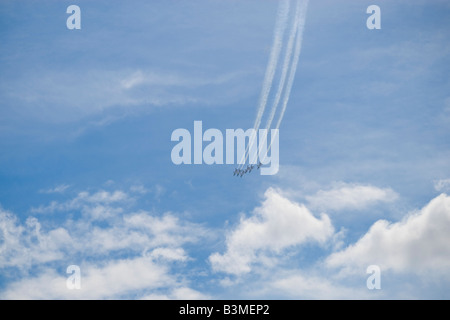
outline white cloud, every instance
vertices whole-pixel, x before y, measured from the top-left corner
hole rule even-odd
[[[368,185],[348,184],[341,183],[329,190],[319,190],[315,195],[305,197],[310,207],[322,210],[326,210],[363,209],[378,202],[390,202],[395,201],[398,197],[397,193],[389,188],[382,189],[380,188]]]
[[[147,189],[142,185],[134,185],[130,187],[130,191],[135,193],[144,194],[148,193],[150,191]]]
[[[136,212],[129,209],[130,197],[120,190],[108,192],[101,190],[97,192],[81,192],[65,202],[55,204],[55,210],[78,210],[80,214],[58,222],[30,217],[22,223],[13,213],[0,210],[0,270],[16,268],[20,276],[4,283],[0,293],[0,299],[119,299],[123,298],[142,299],[207,299],[212,297],[191,288],[190,281],[193,272],[198,275],[203,271],[188,269],[196,257],[190,257],[187,249],[191,244],[198,245],[211,238],[210,231],[199,225],[182,220],[172,213],[157,214],[141,210]],[[326,214],[316,217],[303,205],[288,199],[279,191],[269,187],[260,206],[254,209],[250,216],[244,217],[227,234],[224,253],[211,253],[209,260],[212,270],[227,273],[223,279],[204,278],[210,283],[221,284],[221,288],[229,292],[239,291],[238,298],[298,298],[317,299],[405,297],[405,290],[395,289],[373,293],[365,289],[366,266],[377,263],[382,269],[384,280],[395,274],[416,276],[423,283],[427,283],[430,274],[446,275],[450,269],[449,233],[450,227],[450,197],[444,194],[434,199],[425,207],[395,223],[380,220],[357,242],[341,250],[338,244],[346,241],[344,231],[337,233]],[[67,276],[65,270],[71,263],[81,266],[82,290],[70,290],[65,287]],[[298,258],[305,244],[320,245],[317,257],[306,261],[307,265],[302,266]],[[410,284],[415,289],[419,284]]]
[[[164,259],[172,261],[186,261],[188,258],[185,251],[181,248],[155,248],[150,254],[150,256],[155,259]]]
[[[158,200],[165,194],[166,190],[163,186],[159,185],[156,185],[154,188],[154,193],[155,199],[159,199]]]
[[[43,263],[60,259],[64,256],[62,250],[63,247],[70,248],[72,239],[65,228],[56,228],[46,233],[41,231],[41,225],[36,218],[30,217],[26,220],[25,225],[21,225],[16,216],[11,213],[0,210],[0,244],[0,268],[9,267],[17,267],[20,269],[25,269],[36,263]]]
[[[146,188],[142,185],[136,184],[138,185],[133,185],[130,187],[130,191],[134,193],[141,194],[153,193],[155,199],[159,201],[161,198],[166,192],[166,188],[158,184],[154,185],[152,188],[148,189]]]
[[[142,297],[154,294],[161,295],[172,298],[183,297],[202,297],[202,294],[189,288],[181,275],[173,274],[171,270],[173,263],[186,263],[192,260],[183,247],[186,243],[193,243],[209,237],[209,232],[197,224],[181,221],[171,212],[160,215],[143,211],[127,213],[127,208],[121,206],[130,200],[127,194],[121,191],[107,192],[102,190],[94,193],[80,192],[74,198],[62,203],[53,202],[50,208],[54,211],[80,211],[78,217],[70,218],[55,225],[54,221],[40,221],[34,217],[30,217],[22,224],[14,214],[0,210],[0,270],[6,268],[16,268],[23,277],[19,280],[10,282],[0,294],[2,298],[47,299],[72,298],[95,299],[133,297]],[[66,277],[65,268],[71,264],[79,264],[82,270],[82,290],[68,290],[65,286]],[[49,268],[49,262],[53,266],[59,266],[61,273]],[[156,294],[153,289],[158,289]]]
[[[380,266],[382,270],[391,269],[396,272],[419,273],[433,270],[433,273],[448,274],[450,270],[450,197],[445,194],[441,194],[419,211],[409,215],[399,222],[393,223],[383,220],[377,221],[362,238],[342,251],[332,254],[327,260],[327,266],[342,268],[345,273],[363,269],[369,265],[375,264]]]
[[[447,275],[450,268],[450,232],[450,197],[443,195],[433,200],[421,210],[407,216],[402,222],[392,223],[378,221],[363,238],[352,245],[342,245],[346,242],[344,231],[335,234],[332,226],[315,229],[313,237],[321,234],[326,236],[321,239],[314,238],[310,240],[331,245],[324,248],[332,254],[324,251],[312,260],[308,260],[306,265],[301,266],[302,247],[285,250],[291,246],[306,243],[298,234],[305,236],[312,230],[307,221],[313,219],[325,226],[325,219],[316,219],[306,208],[283,197],[279,192],[269,188],[262,206],[256,209],[251,217],[241,219],[239,224],[231,230],[226,239],[226,249],[224,253],[214,253],[209,259],[213,270],[227,273],[239,277],[225,277],[216,281],[228,292],[239,292],[238,299],[273,298],[316,299],[366,299],[418,297],[429,295],[420,289],[433,285],[435,275]],[[366,286],[367,275],[366,270],[371,263],[381,266],[383,281],[391,285],[381,290],[369,290]],[[407,285],[417,291],[412,292],[405,290],[404,283],[400,286],[398,276],[409,276]],[[277,234],[271,230],[281,229],[285,232]],[[288,223],[292,228],[285,228]],[[292,231],[295,227],[299,233]]]
[[[22,114],[27,114],[35,121],[62,123],[74,122],[89,117],[94,118],[99,115],[113,115],[117,118],[121,118],[129,114],[148,112],[149,108],[160,107],[171,105],[184,105],[192,103],[199,105],[222,104],[226,101],[234,100],[246,93],[238,83],[254,71],[237,71],[220,74],[215,74],[208,76],[186,72],[182,73],[169,70],[160,71],[148,70],[135,70],[123,69],[121,70],[74,70],[61,72],[55,71],[49,71],[38,76],[34,74],[24,74],[17,78],[11,79],[0,93]],[[108,124],[115,117],[106,117],[107,121],[92,124],[99,125]],[[228,90],[219,90],[222,86],[227,86]],[[208,88],[206,95],[204,88]]]
[[[138,213],[122,214],[120,217],[108,220],[110,226],[102,227],[96,226],[93,222],[87,221],[78,221],[68,224],[67,228],[76,239],[77,244],[76,249],[91,254],[107,254],[116,251],[124,250],[137,253],[144,252],[158,248],[155,255],[159,252],[159,256],[170,257],[171,255],[174,261],[176,256],[182,257],[183,255],[180,246],[189,243],[194,243],[205,237],[209,236],[209,232],[198,225],[180,220],[172,214],[167,213],[160,217],[151,214],[147,212],[142,211]],[[188,258],[184,256],[184,261]]]
[[[78,197],[92,203],[109,203],[123,201],[128,199],[128,195],[122,191],[118,190],[111,193],[106,191],[100,191],[90,196],[88,192],[81,192]]]
[[[213,77],[200,77],[184,76],[174,73],[168,73],[144,72],[142,70],[138,70],[127,76],[120,82],[124,89],[130,89],[134,87],[146,85],[147,86],[166,86],[197,87],[208,85],[219,85],[233,80],[242,75],[242,72],[234,72]]]
[[[37,277],[25,278],[9,286],[1,296],[5,299],[105,299],[125,296],[139,290],[149,290],[160,287],[166,287],[171,285],[174,280],[169,276],[167,268],[153,263],[151,259],[142,257],[132,259],[111,261],[102,266],[98,266],[90,264],[80,267],[81,275],[81,289],[68,289],[66,283],[68,275],[63,274],[58,274],[53,270],[48,269]]]
[[[38,191],[41,193],[49,193],[47,194],[56,193],[64,193],[70,186],[71,185],[62,184],[60,185],[59,185],[54,188],[43,190]]]
[[[16,83],[10,83],[11,90],[7,95],[14,99],[17,105],[27,108],[31,114],[35,115],[31,105],[45,105],[45,108],[39,108],[40,112],[44,112],[51,120],[62,121],[70,121],[94,114],[101,113],[109,108],[120,106],[128,107],[145,103],[155,106],[161,106],[173,103],[183,104],[189,101],[195,101],[195,98],[184,94],[179,90],[171,90],[172,96],[165,91],[174,85],[164,80],[167,76],[163,73],[159,74],[151,73],[151,79],[155,82],[161,77],[162,83],[158,86],[159,90],[132,91],[133,88],[143,83],[144,75],[139,75],[139,71],[131,73],[127,70],[114,71],[96,70],[91,70],[87,72],[73,71],[69,75],[56,72],[48,72],[38,77],[30,76],[25,79],[15,79]],[[13,92],[23,92],[20,96]]]
[[[164,266],[156,264],[150,259],[145,257],[138,257],[133,259],[117,260],[109,262],[104,266],[86,268],[86,275],[82,279],[82,287],[85,292],[85,297],[93,299],[106,298],[117,296],[125,295],[136,290],[151,289],[161,287],[171,286],[173,280],[168,274],[168,270]]]
[[[171,299],[182,300],[201,300],[210,299],[212,298],[207,295],[203,294],[197,291],[187,287],[182,287],[174,289],[171,295]]]
[[[272,293],[275,292],[283,296],[295,299],[368,299],[370,296],[368,291],[360,288],[353,288],[350,286],[345,286],[323,275],[312,275],[304,274],[300,271],[294,271],[284,275],[275,277],[265,284]]]
[[[265,199],[261,207],[255,209],[252,216],[248,218],[241,218],[238,226],[226,237],[226,250],[225,254],[213,253],[209,259],[214,270],[238,275],[250,272],[253,263],[258,262],[269,264],[274,263],[267,255],[280,253],[287,248],[309,242],[325,243],[333,234],[334,230],[329,218],[324,213],[318,220],[305,206],[290,201],[282,196],[275,190],[270,188],[265,192]]]
[[[434,181],[434,187],[436,191],[441,192],[446,192],[450,191],[450,179],[442,179]]]
[[[129,89],[137,85],[138,85],[142,84],[145,80],[145,78],[141,70],[138,71],[134,72],[132,75],[128,76],[121,81],[121,85],[126,89]]]
[[[54,229],[42,230],[39,220],[30,216],[23,226],[13,214],[4,211],[0,211],[0,235],[2,240],[0,250],[0,268],[10,266],[26,269],[35,264],[65,259],[68,255],[79,254],[86,256],[96,256],[105,255],[125,250],[130,254],[138,254],[153,250],[151,256],[155,258],[162,258],[166,260],[178,260],[185,261],[189,258],[180,246],[184,244],[197,242],[200,238],[208,236],[208,232],[198,225],[179,221],[176,217],[168,213],[160,217],[154,216],[147,212],[142,211],[138,213],[122,214],[117,217],[106,213],[107,209],[95,205],[91,208],[82,208],[86,211],[95,212],[99,211],[108,225],[101,227],[94,224],[97,219],[86,220],[82,218],[75,220],[69,220]],[[122,212],[122,208],[113,208],[118,212]]]
[[[141,299],[145,300],[209,300],[212,298],[208,295],[206,295],[198,291],[192,289],[188,287],[180,287],[174,289],[169,293],[165,295],[161,294],[151,294],[146,296]]]
[[[53,213],[57,211],[61,212],[73,210],[77,210],[83,208],[87,208],[93,204],[97,204],[98,206],[109,205],[116,203],[123,203],[132,201],[132,199],[129,195],[122,191],[118,190],[111,192],[101,190],[93,194],[85,191],[78,193],[77,197],[67,201],[60,203],[56,201],[52,201],[49,205],[45,206],[40,206],[36,208],[31,208],[31,213]],[[94,211],[94,216],[98,216],[98,211],[96,214]],[[91,209],[95,209],[92,206]]]
[[[176,276],[172,274],[167,266],[156,263],[149,257],[138,257],[129,259],[112,260],[104,264],[97,265],[93,264],[85,264],[80,266],[81,289],[67,289],[66,282],[69,275],[61,268],[62,272],[58,273],[53,269],[46,269],[37,276],[22,279],[9,285],[0,295],[0,299],[118,299],[122,298],[131,299],[193,299],[209,299],[210,297],[186,286],[183,282],[178,281]]]

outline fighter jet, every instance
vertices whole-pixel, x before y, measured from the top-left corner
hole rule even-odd
[[[252,165],[246,165],[248,166],[244,169],[240,169],[236,168],[235,169],[233,173],[233,176],[238,176],[242,178],[243,176],[244,175],[251,172],[254,168],[256,166]],[[258,163],[257,170],[261,166],[261,162]]]

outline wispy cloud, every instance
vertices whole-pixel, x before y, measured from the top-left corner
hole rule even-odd
[[[340,183],[328,190],[319,190],[314,195],[306,196],[307,204],[312,208],[322,210],[343,210],[345,209],[350,210],[363,209],[375,204],[385,202],[393,202],[398,198],[398,194],[390,188],[384,188],[384,189],[369,185],[350,184]]]
[[[197,106],[215,104],[222,104],[228,99],[224,93],[229,97],[238,83],[247,76],[248,72],[238,71],[207,76],[170,71],[134,70],[73,70],[70,75],[54,71],[49,71],[38,76],[34,74],[15,79],[11,79],[7,86],[0,85],[0,94],[22,113],[32,117],[34,121],[41,121],[59,123],[73,122],[84,118],[102,115],[106,120],[96,121],[93,125],[107,124],[115,118],[137,113],[146,112],[153,107],[160,107],[170,105],[176,105],[180,106],[193,103]],[[217,92],[222,92],[219,100],[208,95],[213,87],[217,87]],[[222,86],[227,86],[227,90],[218,90]],[[203,90],[207,87],[208,91]]]
[[[44,206],[42,205],[36,208],[31,208],[31,213],[53,213],[57,211],[62,212],[73,210],[83,209],[84,212],[91,212],[99,209],[114,203],[122,203],[129,202],[133,200],[128,194],[120,190],[112,192],[102,190],[92,194],[86,191],[80,192],[75,198],[62,202],[53,201],[48,205]],[[91,205],[97,205],[95,206],[89,206]]]
[[[449,192],[450,190],[450,179],[441,179],[434,181],[434,187],[436,191],[443,192]]]
[[[42,189],[38,191],[41,193],[45,193],[49,194],[54,193],[63,193],[71,186],[66,184],[62,184],[53,188],[47,189]]]
[[[25,224],[21,224],[15,215],[6,211],[0,211],[0,229],[3,240],[0,249],[0,268],[11,267],[15,267],[24,270],[34,264],[39,264],[64,258],[64,252],[60,249],[65,248],[72,248],[72,239],[66,228],[55,228],[46,232],[42,232],[41,224],[36,218],[30,217],[25,221]]]

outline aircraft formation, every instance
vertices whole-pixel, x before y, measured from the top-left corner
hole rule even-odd
[[[249,173],[254,169],[255,165],[247,165],[247,167],[248,168],[244,169],[235,168],[233,175],[233,176],[237,176],[242,178],[244,174],[245,174]],[[262,164],[259,161],[256,167],[257,169],[261,169],[260,168]]]

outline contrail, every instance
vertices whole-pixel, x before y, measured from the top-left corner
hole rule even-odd
[[[271,52],[269,60],[267,67],[262,89],[259,102],[259,107],[256,119],[255,118],[254,128],[258,129],[265,109],[272,84],[278,62],[279,57],[282,46],[283,37],[286,27],[287,23],[290,4],[290,0],[285,1],[281,1],[279,8],[277,21],[274,34],[274,41]]]
[[[290,95],[294,80],[296,71],[298,64],[302,46],[303,34],[306,18],[306,13],[309,0],[298,0],[298,4],[297,8],[301,8],[296,17],[296,23],[297,27],[295,49],[294,55],[290,69],[288,80],[284,94],[281,112],[280,113],[275,129],[279,129],[281,123],[285,112]],[[270,143],[263,161],[263,163],[270,150],[272,144]]]
[[[272,122],[279,104],[283,90],[284,89],[288,71],[292,56],[294,44],[296,39],[296,35],[298,31],[299,20],[301,5],[301,1],[297,1],[297,4],[295,14],[295,18],[291,28],[291,31],[289,35],[287,47],[285,53],[284,61],[277,91],[271,110],[270,114],[267,120],[266,129],[270,128]]]
[[[282,45],[284,33],[287,25],[288,16],[289,14],[290,0],[282,0],[279,4],[276,23],[274,33],[274,37],[271,51],[263,83],[258,105],[259,105],[256,118],[254,124],[254,129],[257,133],[261,122],[261,119],[264,113],[270,91],[277,66]],[[242,159],[240,167],[244,165],[247,159],[249,149],[254,142],[256,136],[250,138],[250,140]]]
[[[306,13],[309,0],[303,0],[305,1],[298,0],[302,3],[298,21],[299,21],[298,26],[294,56],[290,70],[290,72],[281,110],[277,124],[275,129],[279,129],[282,120],[286,109],[292,87],[294,80],[296,71],[298,64],[302,46],[303,34],[306,18]]]

